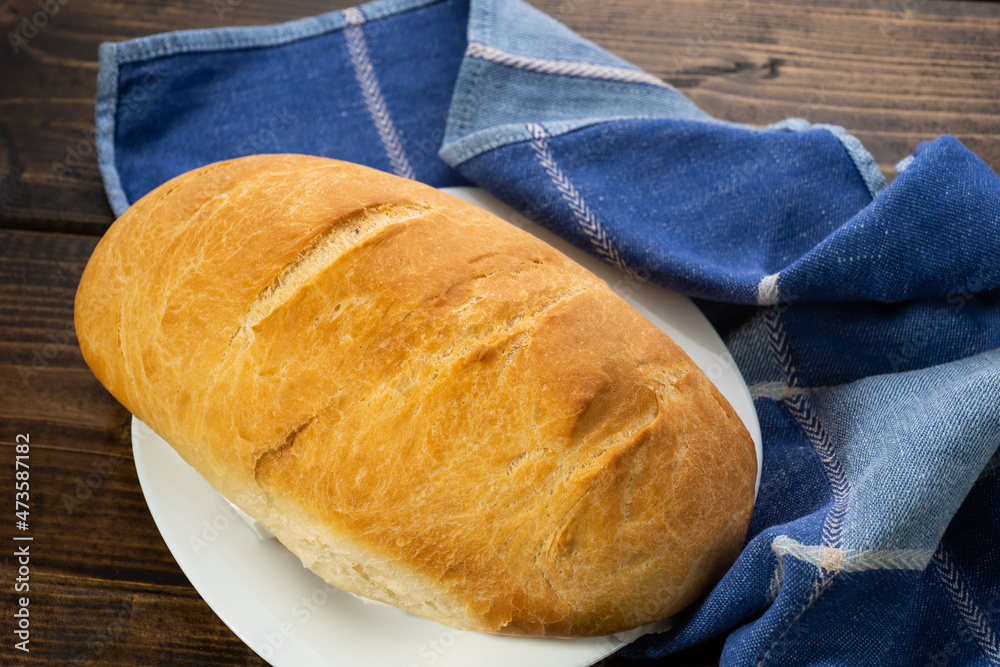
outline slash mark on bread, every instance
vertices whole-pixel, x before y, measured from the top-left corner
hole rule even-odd
[[[431,209],[425,204],[413,203],[405,205],[386,205],[367,207],[333,222],[329,228],[315,237],[298,257],[282,269],[274,279],[264,287],[248,308],[240,327],[233,335],[233,339],[252,330],[276,310],[295,296],[299,290],[338,261],[347,251],[359,245],[365,240],[390,225],[404,223],[427,213]]]
[[[327,229],[317,235],[296,258],[282,268],[258,294],[248,307],[238,326],[231,335],[228,344],[219,361],[209,374],[207,386],[213,387],[218,373],[242,346],[236,345],[238,338],[251,341],[255,338],[255,328],[283,305],[291,301],[300,290],[333,265],[350,250],[366,241],[391,225],[404,223],[427,213],[431,209],[424,203],[410,203],[405,205],[378,205],[366,207],[332,221]]]
[[[319,413],[294,428],[286,436],[278,445],[264,450],[257,457],[254,464],[254,478],[260,486],[260,476],[262,466],[279,458],[294,447],[296,441],[301,433],[320,417]]]

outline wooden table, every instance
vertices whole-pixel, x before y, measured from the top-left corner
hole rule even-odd
[[[97,44],[175,29],[272,23],[348,6],[344,2],[243,0],[117,3],[104,0],[8,0],[0,14],[0,192],[0,441],[3,445],[0,484],[8,509],[13,505],[17,435],[30,435],[30,530],[30,594],[30,654],[14,651],[12,611],[19,565],[13,554],[14,516],[3,520],[0,663],[127,665],[256,665],[263,664],[217,617],[188,582],[166,548],[147,510],[132,458],[128,413],[101,387],[84,364],[72,330],[73,300],[79,276],[99,237],[113,220],[98,174],[93,137]],[[891,180],[893,164],[908,154],[919,141],[953,133],[995,169],[1000,171],[1000,2],[821,0],[533,0],[534,4],[606,48],[677,86],[708,112],[729,120],[763,125],[790,116],[842,125],[862,140]],[[722,644],[717,642],[661,663],[683,665],[716,663]],[[24,20],[43,23],[33,34]],[[611,658],[606,667],[629,663]]]

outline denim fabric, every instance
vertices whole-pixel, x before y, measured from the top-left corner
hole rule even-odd
[[[641,637],[622,653],[636,659],[663,656],[713,636],[726,635],[723,665],[972,665],[1000,663],[1000,220],[1000,178],[954,137],[939,137],[902,159],[889,186],[860,142],[838,127],[791,119],[760,129],[711,118],[671,86],[595,46],[518,0],[381,0],[358,8],[271,27],[183,32],[102,46],[97,109],[99,159],[110,201],[118,214],[146,192],[179,173],[216,160],[256,152],[305,152],[352,160],[437,185],[477,184],[578,246],[644,281],[650,280],[693,296],[725,339],[751,390],[764,435],[762,480],[746,545],[738,561],[715,588],[664,632]]]
[[[351,55],[345,28],[349,25],[342,12],[304,20],[269,31],[242,28],[167,34],[119,44],[102,44],[98,126],[102,173],[118,172],[119,186],[108,181],[109,197],[117,215],[128,204],[166,180],[200,165],[243,155],[282,151],[337,157],[388,171],[396,170],[387,152],[370,150],[383,142],[370,110],[392,120],[412,177],[444,185],[469,184],[436,156],[442,140],[450,97],[464,50],[468,5],[458,2],[411,2],[394,2],[402,11],[391,20],[366,21],[360,44]],[[440,39],[425,41],[411,38],[440,30]],[[359,83],[359,75],[380,88],[377,94]],[[326,54],[338,52],[348,60],[330,61]],[[410,102],[416,98],[425,102],[417,113]],[[290,94],[294,89],[311,91],[304,96]]]

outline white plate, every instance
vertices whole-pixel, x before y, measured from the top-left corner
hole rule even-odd
[[[133,418],[133,452],[139,480],[152,515],[166,543],[188,579],[222,620],[244,641],[275,667],[468,667],[586,667],[625,645],[619,637],[572,640],[517,638],[454,630],[393,608],[369,605],[324,583],[276,540],[261,540],[227,502],[146,425]],[[687,297],[627,277],[524,218],[483,191],[472,188],[451,188],[445,190],[491,211],[548,242],[608,282],[640,312],[670,335],[712,379],[746,424],[756,444],[760,462],[760,431],[749,391],[726,348],[704,316]]]

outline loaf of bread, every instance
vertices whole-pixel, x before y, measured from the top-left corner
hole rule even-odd
[[[177,177],[140,199],[106,232],[85,269],[76,298],[76,327],[83,355],[97,377],[124,406],[151,427],[224,496],[259,521],[319,576],[338,587],[459,629],[536,636],[596,636],[623,631],[670,616],[701,596],[732,564],[745,539],[754,495],[756,460],[751,437],[727,401],[679,347],[598,279],[553,248],[483,210],[424,185],[350,163],[300,155],[262,155],[212,164]]]

